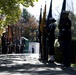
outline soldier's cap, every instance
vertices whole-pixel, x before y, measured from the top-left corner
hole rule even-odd
[[[57,22],[56,21],[53,17],[52,17],[48,19],[50,20],[49,21]]]
[[[69,15],[69,11],[64,11],[61,13]]]

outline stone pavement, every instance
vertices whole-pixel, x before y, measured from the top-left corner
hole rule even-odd
[[[72,68],[62,68],[60,64],[55,62],[54,64],[52,63],[41,62],[38,60],[39,56],[38,54],[7,54],[3,55],[0,55],[0,75],[76,75],[76,68],[70,67]]]

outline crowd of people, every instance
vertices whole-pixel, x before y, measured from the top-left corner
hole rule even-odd
[[[10,37],[6,34],[8,33],[3,33],[3,34],[1,38],[2,51],[2,54],[15,53],[23,53],[25,47],[25,43],[24,39],[19,40],[21,39],[17,38],[17,39],[8,38]]]

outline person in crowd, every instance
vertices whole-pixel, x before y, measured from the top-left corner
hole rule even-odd
[[[34,45],[32,45],[32,53],[35,53]]]
[[[9,41],[9,46],[8,44],[9,48],[9,52],[7,53],[12,53],[12,44],[13,46],[12,38],[11,38],[7,41]]]
[[[3,33],[2,38],[1,36],[1,40],[2,50],[2,54],[6,54],[7,52],[7,40],[6,33]]]
[[[21,41],[21,45],[20,52],[23,53],[24,53],[25,43],[25,41],[22,37]]]
[[[20,41],[18,37],[15,42],[16,42],[16,53],[20,53]]]

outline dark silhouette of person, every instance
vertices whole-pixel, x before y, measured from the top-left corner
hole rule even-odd
[[[8,40],[8,53],[12,53],[12,46],[11,48],[12,44],[12,39],[10,37]]]
[[[3,33],[2,38],[1,36],[1,40],[2,50],[2,54],[6,54],[7,52],[7,44],[6,33]]]
[[[20,43],[20,41],[18,37],[15,41],[16,45],[16,53],[20,53],[20,47],[19,49]]]
[[[35,53],[34,46],[32,46],[32,53]]]
[[[59,39],[61,48],[63,57],[63,61],[61,62],[63,62],[63,66],[70,67],[71,63],[71,21],[68,17],[69,13],[68,11],[63,11],[62,15],[62,19],[59,26],[59,32],[60,30],[59,35],[60,36]]]
[[[54,58],[55,53],[54,48],[55,35],[55,31],[56,25],[55,24],[56,20],[53,18],[49,18],[49,21],[50,23],[48,27],[48,55],[50,56],[48,60],[50,62],[54,62],[55,59]]]
[[[21,53],[25,52],[24,51],[25,45],[25,40],[23,38],[21,41]]]

